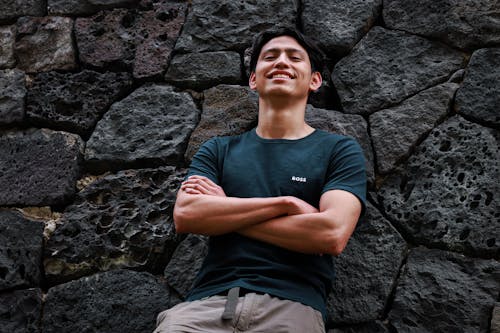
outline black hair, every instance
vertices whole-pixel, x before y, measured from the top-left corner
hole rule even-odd
[[[318,45],[316,41],[293,28],[285,27],[281,27],[272,30],[268,30],[260,33],[255,39],[252,46],[250,65],[250,72],[255,72],[257,61],[263,46],[272,39],[281,36],[289,36],[295,39],[306,51],[309,57],[311,64],[311,68],[313,72],[317,71],[321,72],[324,67],[324,63],[325,55]]]

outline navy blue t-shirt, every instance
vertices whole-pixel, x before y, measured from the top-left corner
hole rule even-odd
[[[328,190],[341,189],[353,194],[360,200],[364,212],[365,207],[366,185],[365,160],[359,144],[352,138],[317,130],[305,137],[297,140],[279,139],[264,139],[258,136],[254,129],[241,135],[235,136],[213,138],[204,143],[192,160],[188,175],[199,175],[207,177],[222,187],[228,197],[262,197],[295,196],[318,208],[321,195]],[[310,306],[326,315],[326,298],[330,290],[334,272],[333,264],[330,255],[305,254],[289,250],[235,233],[229,233],[224,235],[210,237],[208,254],[196,279],[194,288],[188,296],[188,300],[194,300],[217,294],[236,286],[290,300]]]

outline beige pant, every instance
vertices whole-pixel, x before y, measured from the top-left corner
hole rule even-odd
[[[281,299],[264,294],[249,293],[244,296],[239,297],[234,318],[225,320],[221,318],[226,302],[226,296],[214,296],[200,300],[181,303],[159,314],[157,320],[157,327],[154,333],[211,332],[215,333],[234,332],[299,333],[325,333],[325,328],[321,313],[310,307],[300,303]]]

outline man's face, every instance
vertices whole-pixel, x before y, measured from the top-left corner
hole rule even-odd
[[[250,88],[257,90],[261,97],[272,96],[286,96],[291,99],[295,97],[300,99],[307,98],[310,91],[318,89],[321,85],[321,75],[317,72],[312,73],[310,60],[306,50],[292,37],[288,36],[281,36],[272,39],[263,46],[257,60],[255,72],[252,72],[249,82]]]

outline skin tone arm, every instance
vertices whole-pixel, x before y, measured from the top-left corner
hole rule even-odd
[[[248,237],[253,238],[295,251],[305,253],[327,253],[335,255],[340,254],[345,247],[355,227],[361,211],[361,205],[358,199],[351,193],[340,190],[332,190],[323,194],[320,200],[320,207],[319,211],[302,200],[292,197],[291,201],[297,200],[301,204],[294,207],[285,215],[278,215],[243,227],[239,226],[230,231],[236,231]],[[236,198],[226,198],[222,189],[205,177],[196,176],[195,180],[190,177],[181,187],[179,192],[183,191],[185,196],[213,196],[231,200]],[[263,198],[267,199],[277,199],[275,198]]]

